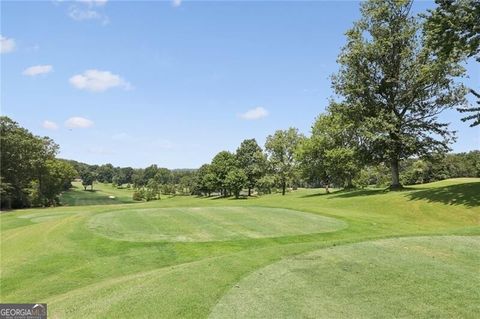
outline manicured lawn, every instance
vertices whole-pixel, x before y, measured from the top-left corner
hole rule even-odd
[[[285,209],[261,207],[242,207],[226,206],[224,207],[192,207],[135,209],[121,210],[95,215],[89,222],[89,228],[110,238],[134,241],[200,242],[257,238],[288,236],[336,231],[347,226],[345,222],[333,218]]]
[[[480,179],[455,179],[411,188],[401,192],[387,192],[379,189],[340,191],[327,195],[321,190],[299,190],[283,196],[276,194],[245,200],[187,197],[176,197],[145,203],[131,203],[127,190],[116,190],[107,185],[95,185],[99,192],[88,198],[80,188],[68,194],[70,206],[56,208],[20,210],[1,214],[1,302],[48,302],[50,318],[113,318],[132,317],[159,318],[186,317],[191,318],[236,316],[240,318],[260,316],[265,317],[399,317],[474,318],[479,312],[480,297],[478,291],[479,279],[477,266],[480,262],[479,236],[480,232]],[[105,205],[109,196],[116,196],[117,205]],[[91,206],[73,206],[82,202]]]

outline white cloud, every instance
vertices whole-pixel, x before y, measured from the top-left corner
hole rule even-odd
[[[182,2],[182,0],[172,0],[172,5],[173,7],[177,7],[181,6]]]
[[[94,92],[102,92],[115,87],[121,87],[125,89],[131,89],[131,85],[126,81],[118,75],[116,75],[108,71],[103,71],[92,69],[91,70],[87,70],[82,74],[75,75],[70,78],[69,81],[72,85],[78,89],[86,90]]]
[[[108,16],[102,13],[96,9],[104,6],[107,2],[107,0],[75,0],[79,4],[74,4],[69,7],[68,12],[69,17],[76,21],[93,20],[99,20],[104,25],[108,24],[110,20]]]
[[[256,107],[256,108],[249,110],[246,112],[239,115],[240,117],[241,118],[247,120],[257,120],[265,117],[268,116],[269,113],[268,112],[265,108],[261,107]]]
[[[54,70],[53,69],[52,65],[36,65],[38,66],[33,66],[28,68],[23,71],[23,75],[30,76],[34,76],[42,74],[46,74],[51,72]]]
[[[65,126],[68,128],[88,128],[94,125],[94,122],[88,119],[81,117],[71,117],[65,121]]]
[[[76,6],[71,6],[69,9],[68,13],[69,17],[76,21],[93,20],[100,20],[104,25],[108,24],[110,20],[109,20],[108,16],[105,15],[95,10],[93,10],[89,8],[83,8]]]
[[[0,36],[0,53],[8,53],[14,51],[16,46],[15,41],[14,39],[5,37],[1,35]]]
[[[103,6],[109,1],[107,0],[75,0],[78,2],[86,4],[90,6]]]
[[[52,121],[46,120],[42,123],[42,127],[49,130],[56,130],[58,129],[58,125],[54,122]]]

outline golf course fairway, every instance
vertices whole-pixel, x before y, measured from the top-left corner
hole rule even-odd
[[[50,318],[300,318],[304,317],[329,318],[475,318],[480,311],[480,178],[461,178],[409,187],[402,191],[375,189],[324,192],[320,189],[301,189],[284,195],[274,194],[240,200],[229,198],[184,196],[166,197],[158,201],[104,205],[106,194],[116,192],[110,185],[102,185],[101,191],[89,193],[88,205],[73,206],[83,202],[75,200],[80,188],[68,194],[69,206],[8,211],[0,214],[1,266],[0,299],[2,303],[46,302]]]

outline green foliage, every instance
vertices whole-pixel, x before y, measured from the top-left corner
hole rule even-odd
[[[261,148],[257,143],[255,139],[248,139],[243,141],[239,147],[236,152],[236,156],[237,162],[239,167],[242,168],[247,177],[248,196],[251,196],[251,191],[255,186],[258,180],[266,173],[267,161],[265,156]]]
[[[93,185],[96,178],[95,173],[88,171],[88,170],[81,173],[80,177],[82,180],[82,184],[85,190],[86,190],[88,186],[90,186],[92,191],[93,189]]]
[[[382,164],[367,166],[362,169],[354,180],[353,182],[355,186],[362,188],[369,186],[382,187],[389,185],[390,179],[390,170],[386,165]]]
[[[372,0],[361,3],[362,18],[347,32],[347,43],[339,56],[340,70],[333,80],[333,86],[337,94],[345,99],[344,107],[337,110],[354,122],[357,130],[366,146],[368,158],[371,162],[386,162],[391,166],[392,178],[392,187],[400,187],[399,174],[399,162],[406,158],[447,151],[453,136],[446,123],[438,122],[437,115],[446,109],[456,107],[465,103],[465,88],[455,83],[454,78],[462,75],[464,70],[457,62],[433,57],[421,34],[422,27],[417,18],[410,15],[411,1],[381,0]]]
[[[225,151],[221,151],[213,158],[210,167],[210,172],[215,175],[216,182],[215,183],[215,189],[222,190],[224,196],[227,196],[227,192],[228,188],[225,182],[228,174],[233,168],[237,167],[237,161],[235,155],[229,152]]]
[[[144,200],[146,196],[145,195],[145,190],[143,189],[137,189],[133,192],[132,198],[136,201],[142,201]]]
[[[282,189],[282,194],[285,195],[287,184],[294,178],[297,167],[297,163],[295,159],[295,153],[299,144],[304,137],[300,134],[296,128],[290,128],[287,130],[277,130],[274,134],[267,137],[265,147],[271,167],[279,182]]]
[[[21,127],[8,117],[2,116],[0,120],[0,128],[1,166],[0,170],[1,182],[1,208],[21,208],[33,205],[44,206],[58,203],[58,196],[60,192],[69,186],[70,182],[76,174],[72,166],[68,163],[54,159],[58,149],[58,145],[48,138],[35,136],[27,130]]]
[[[224,183],[226,188],[232,192],[235,196],[237,198],[239,198],[240,193],[242,189],[246,186],[247,186],[248,181],[248,177],[247,176],[243,170],[238,168],[233,168],[235,169],[230,170],[227,175]]]
[[[476,0],[435,0],[438,6],[433,10],[429,10],[425,27],[425,32],[428,44],[430,48],[440,59],[462,61],[473,56],[480,63],[480,1]],[[462,118],[463,121],[473,120],[470,126],[475,126],[480,125],[480,94],[473,89],[469,90],[477,99],[477,106],[469,106],[459,107],[458,110],[463,113],[474,113]]]
[[[316,186],[332,184],[340,186],[351,187],[353,178],[357,175],[361,167],[360,158],[360,144],[353,125],[340,112],[334,112],[336,103],[332,103],[332,105],[329,109],[329,113],[318,116],[312,128],[312,135],[308,139],[304,139],[297,150],[296,157],[300,164],[300,168],[303,175],[310,183]]]
[[[275,177],[272,175],[267,174],[259,179],[256,184],[256,187],[260,195],[261,194],[271,194],[276,184]]]

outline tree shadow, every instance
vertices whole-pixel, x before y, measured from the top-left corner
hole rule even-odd
[[[318,193],[309,194],[301,196],[300,198],[308,198],[324,196],[335,194],[344,191],[342,190],[331,190],[330,193],[326,193],[324,190]]]
[[[374,195],[385,194],[389,192],[388,188],[384,189],[357,189],[351,190],[353,189],[345,190],[341,190],[336,193],[332,196],[329,198],[344,198],[361,197]]]
[[[469,207],[475,207],[480,206],[480,182],[470,182],[472,183],[467,183],[423,190],[412,192],[406,195],[410,200],[425,200],[429,202],[436,202],[451,205],[463,205]]]

